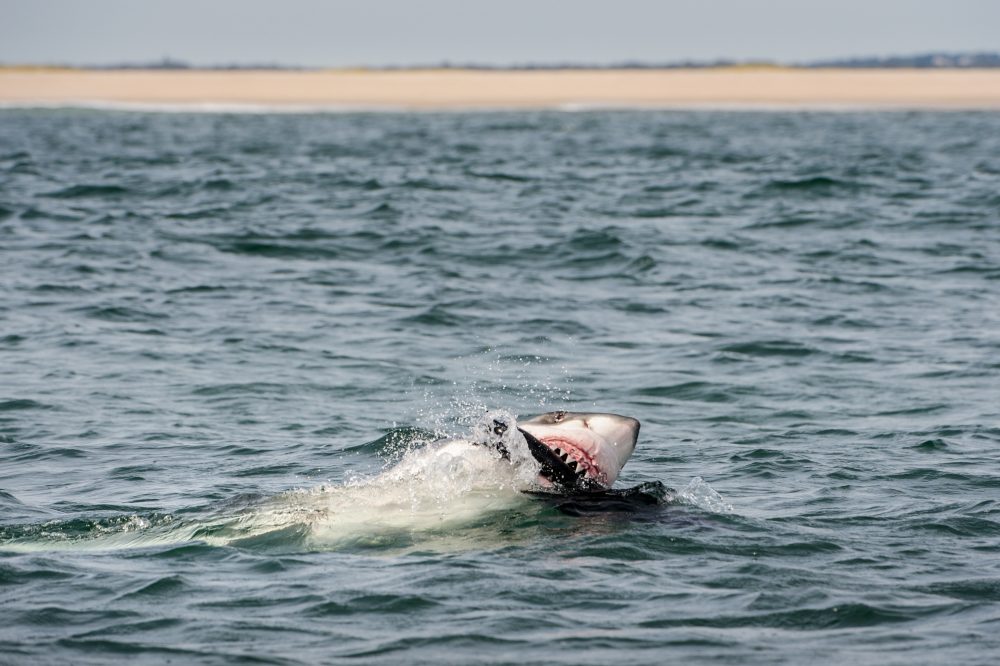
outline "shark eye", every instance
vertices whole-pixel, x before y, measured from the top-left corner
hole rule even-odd
[[[553,420],[558,423],[564,420],[566,415],[566,411],[559,411],[555,412],[553,416]]]

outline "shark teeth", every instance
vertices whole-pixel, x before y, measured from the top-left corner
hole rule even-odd
[[[571,471],[578,477],[581,478],[586,477],[588,468],[584,462],[570,455],[570,451],[564,451],[559,447],[555,447],[551,450],[563,461],[566,462]]]
[[[577,457],[575,453],[570,450],[565,450],[558,446],[550,446],[550,450],[561,460],[565,463],[576,479],[580,480],[584,480],[591,476],[591,465],[587,462]]]

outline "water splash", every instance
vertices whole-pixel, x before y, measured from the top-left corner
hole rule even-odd
[[[727,501],[701,477],[697,476],[691,479],[685,487],[675,493],[675,500],[713,513],[724,514],[730,514],[735,512],[734,507]]]
[[[540,354],[510,354],[497,347],[490,346],[463,359],[464,368],[460,376],[471,378],[420,386],[416,412],[412,417],[415,423],[443,438],[464,436],[490,409],[491,405],[508,404],[519,414],[541,413],[556,408],[564,408],[572,402],[573,394],[571,386],[573,380],[566,365],[554,365],[552,360]]]

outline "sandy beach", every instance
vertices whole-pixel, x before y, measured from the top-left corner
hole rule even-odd
[[[295,71],[182,71],[130,70],[112,71],[21,69],[0,69],[0,105],[108,104],[113,105],[194,105],[410,109],[628,107],[742,107],[1000,109],[1000,70],[877,70],[750,68],[678,70],[545,70],[523,71],[436,70],[369,71],[365,70]]]

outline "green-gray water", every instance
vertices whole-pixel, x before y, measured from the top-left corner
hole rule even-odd
[[[100,663],[126,657],[134,663],[878,664],[995,664],[1000,641],[1000,113],[580,112],[412,114],[192,114],[10,109],[0,111],[0,664]],[[487,407],[530,413],[562,408],[632,415],[643,422],[638,446],[617,487],[643,486],[642,501],[561,503],[518,494],[479,492],[472,502],[447,474],[416,476],[376,489],[370,480],[438,427],[459,433]]]

